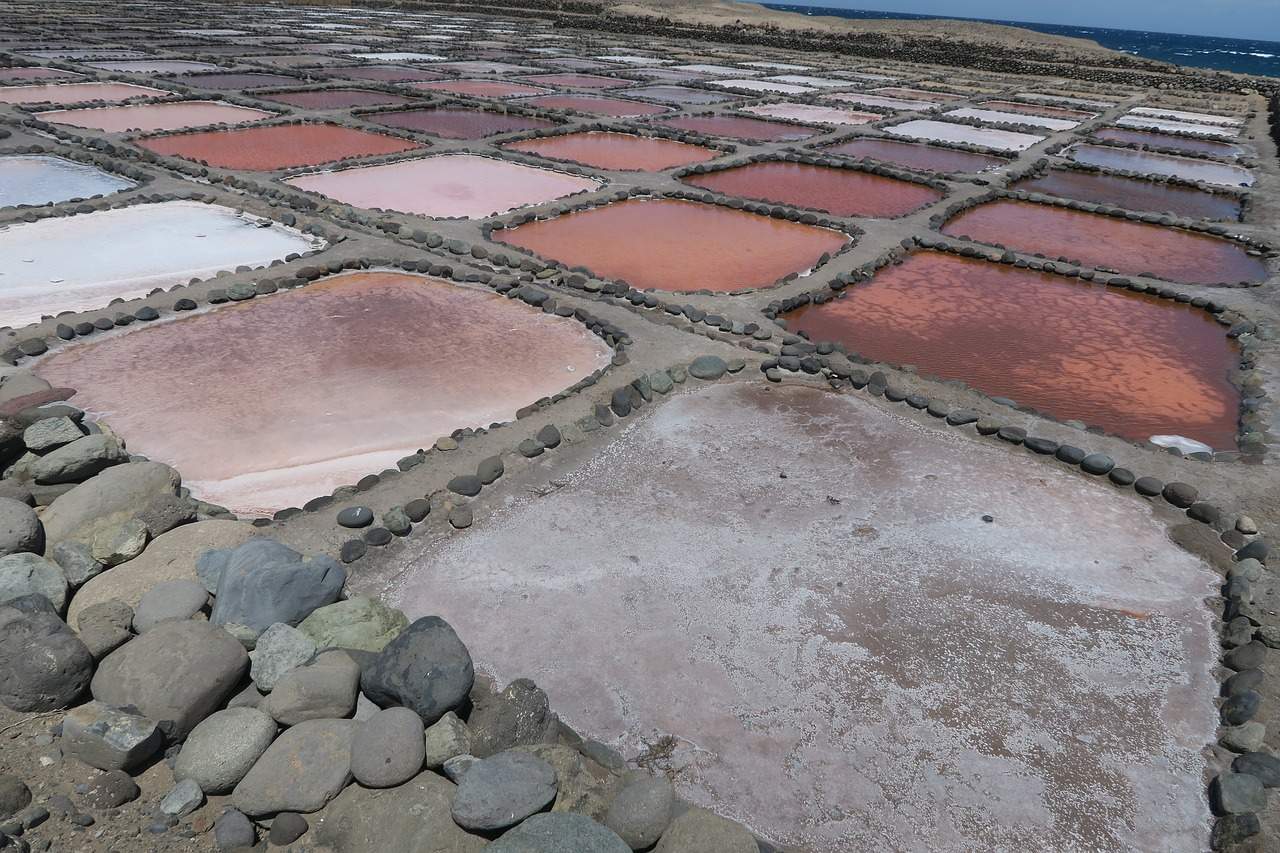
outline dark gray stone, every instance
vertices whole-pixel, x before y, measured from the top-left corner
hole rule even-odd
[[[204,792],[215,795],[229,793],[245,776],[274,740],[278,729],[275,722],[266,712],[250,707],[234,707],[218,711],[206,718],[191,731],[173,766],[175,780],[194,780]]]
[[[134,611],[133,628],[137,633],[142,634],[167,621],[189,619],[204,609],[208,602],[209,596],[203,585],[191,579],[183,578],[160,583],[143,595]]]
[[[93,675],[94,660],[88,648],[56,614],[51,612],[25,612],[14,607],[0,606],[0,702],[16,712],[44,712],[71,706],[83,695]],[[31,653],[38,648],[41,654]]]
[[[318,719],[303,722],[288,729],[275,740],[233,791],[232,800],[235,807],[252,817],[291,811],[310,813],[319,810],[342,790],[350,780],[351,745],[356,723],[350,720]]]
[[[77,618],[80,639],[84,642],[95,660],[99,660],[134,637],[130,630],[133,619],[133,611],[128,605],[116,598],[86,607]]]
[[[336,519],[338,524],[344,527],[356,529],[365,527],[373,523],[374,515],[370,508],[363,506],[346,507],[338,513]]]
[[[1165,485],[1162,491],[1162,495],[1167,502],[1179,508],[1186,509],[1196,502],[1198,493],[1195,488],[1185,483],[1173,482]]]
[[[34,510],[25,503],[6,497],[0,497],[0,556],[24,552],[42,553],[44,546],[43,528]]]
[[[481,832],[490,832],[512,826],[546,807],[556,798],[557,780],[554,768],[548,762],[523,752],[507,751],[477,762],[461,777],[451,808],[454,820],[465,829]]]
[[[421,719],[411,708],[393,707],[375,713],[362,723],[356,731],[352,746],[351,772],[356,781],[368,787],[384,788],[402,784],[417,775],[423,766],[425,754],[424,726]]]
[[[645,778],[637,779],[624,786],[610,806],[604,820],[605,825],[612,829],[634,850],[646,849],[656,843],[671,822],[675,795],[670,781],[663,776],[652,776]]]
[[[436,722],[444,713],[457,707],[466,699],[474,680],[474,670],[470,654],[449,624],[436,615],[417,619],[387,645],[361,674],[361,688],[366,696],[381,707],[401,705],[415,710],[427,726]]]
[[[1115,466],[1114,460],[1106,454],[1098,453],[1093,453],[1086,456],[1080,463],[1080,468],[1087,473],[1098,476],[1108,474]]]
[[[1260,752],[1249,752],[1237,757],[1232,764],[1232,770],[1237,773],[1247,774],[1256,777],[1267,788],[1273,788],[1280,787],[1280,760],[1268,753]]]
[[[1262,783],[1256,776],[1233,772],[1223,772],[1214,778],[1210,786],[1210,797],[1216,813],[1221,814],[1236,814],[1255,813],[1263,810],[1266,805],[1266,794]]]
[[[295,841],[308,831],[309,825],[305,818],[295,812],[286,812],[277,815],[273,821],[268,836],[269,843],[276,846],[287,846]]]
[[[31,802],[31,793],[27,785],[18,777],[8,774],[0,774],[0,819],[9,817],[26,808]]]
[[[459,475],[448,481],[447,488],[453,492],[468,497],[473,497],[481,493],[483,485],[482,480],[476,475]]]
[[[688,368],[688,374],[698,379],[709,380],[716,380],[724,376],[728,369],[727,365],[724,360],[717,356],[699,356],[691,362]]]
[[[90,779],[79,798],[82,804],[89,808],[97,810],[107,810],[117,808],[138,798],[141,792],[136,782],[123,770],[111,770],[97,775]]]
[[[558,726],[558,719],[550,710],[547,695],[530,679],[516,679],[500,693],[486,696],[478,700],[469,717],[467,725],[472,737],[470,753],[482,759],[516,746],[537,743],[554,742]]]
[[[63,721],[63,751],[94,767],[104,770],[129,770],[140,765],[156,753],[163,743],[163,737],[155,722],[139,715],[95,701],[81,706],[68,713]]]
[[[273,540],[263,538],[250,540],[236,548],[206,552],[200,559],[218,576],[216,598],[210,619],[211,624],[229,626],[238,637],[254,639],[274,623],[281,622],[295,626],[314,610],[337,600],[345,584],[346,574],[339,564],[327,556],[317,556],[305,561],[301,554]]]
[[[235,809],[230,809],[222,814],[215,822],[213,831],[215,843],[219,851],[233,851],[238,849],[252,847],[256,841],[256,833],[253,823],[241,812]]]
[[[504,465],[502,459],[496,455],[482,460],[477,467],[477,476],[483,485],[487,485],[491,484],[500,478],[504,473]]]
[[[616,833],[585,815],[562,812],[534,814],[484,849],[492,853],[618,853],[631,853],[632,848]]]

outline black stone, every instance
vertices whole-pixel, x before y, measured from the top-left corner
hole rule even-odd
[[[947,414],[946,421],[949,425],[956,426],[960,426],[975,423],[979,418],[978,413],[967,409],[958,409]]]
[[[1161,494],[1164,487],[1163,482],[1156,478],[1148,476],[1144,476],[1138,478],[1134,483],[1135,490],[1141,495],[1148,497],[1154,497]]]
[[[1258,669],[1245,669],[1233,675],[1224,682],[1222,688],[1223,695],[1229,697],[1258,689],[1262,685],[1264,678],[1263,672]]]
[[[372,662],[361,669],[361,689],[368,698],[381,707],[404,706],[417,712],[426,725],[431,725],[446,713],[462,705],[473,685],[474,671],[471,656],[450,625],[438,616],[427,616],[414,621],[382,650]]]
[[[1117,467],[1111,470],[1108,475],[1111,482],[1119,486],[1129,486],[1133,484],[1135,480],[1135,476],[1133,472],[1127,468]]]
[[[997,430],[996,434],[999,439],[1016,445],[1024,442],[1026,438],[1026,431],[1020,427],[1005,426]]]
[[[625,417],[631,413],[631,399],[628,388],[619,388],[614,391],[611,397],[610,408],[615,415],[619,417]]]
[[[477,475],[460,475],[451,479],[447,484],[447,488],[454,493],[469,497],[473,497],[477,495],[481,492],[483,485],[482,481]]]
[[[1247,545],[1238,550],[1235,556],[1237,561],[1252,558],[1265,563],[1269,548],[1265,540],[1259,539],[1255,539]]]
[[[390,530],[384,527],[374,527],[367,530],[363,536],[364,541],[369,545],[377,547],[385,546],[392,540],[393,536]]]
[[[1187,510],[1187,516],[1193,520],[1210,525],[1217,523],[1221,517],[1221,512],[1219,508],[1211,503],[1201,501],[1193,504]]]
[[[1266,646],[1257,640],[1231,650],[1224,655],[1223,661],[1229,667],[1237,671],[1252,669],[1260,669],[1266,658]]]
[[[271,845],[284,846],[291,844],[304,834],[309,828],[308,822],[300,815],[292,812],[282,812],[275,817],[268,835],[268,840]]]
[[[1105,454],[1097,453],[1093,453],[1085,457],[1080,463],[1081,469],[1087,473],[1100,476],[1108,473],[1113,469],[1115,464],[1113,460]]]
[[[536,433],[536,438],[545,448],[555,448],[561,443],[562,437],[560,432],[554,424],[547,424]],[[651,399],[647,397],[644,399]]]
[[[1233,726],[1240,725],[1252,719],[1257,713],[1262,697],[1257,691],[1249,690],[1228,698],[1220,708],[1220,716],[1224,725]]]
[[[341,546],[340,553],[340,558],[343,563],[350,563],[364,556],[367,551],[367,545],[362,539],[352,539],[347,541]]]
[[[1187,509],[1196,501],[1198,493],[1195,488],[1185,483],[1173,482],[1165,485],[1161,493],[1167,502],[1179,508]]]
[[[1053,455],[1058,449],[1060,445],[1056,442],[1048,439],[1031,436],[1026,438],[1023,443],[1028,449],[1038,454],[1045,455]]]
[[[1075,446],[1063,444],[1059,447],[1055,453],[1055,458],[1068,464],[1078,465],[1088,456],[1087,452]]]
[[[368,526],[373,522],[374,516],[370,508],[362,506],[344,508],[337,515],[337,524],[347,528],[360,528]]]
[[[1233,761],[1232,770],[1238,773],[1243,773],[1255,776],[1268,788],[1280,787],[1280,759],[1268,753],[1256,752],[1241,754]]]
[[[411,501],[404,506],[404,511],[412,523],[419,523],[429,515],[431,510],[430,501],[420,498]]]
[[[174,310],[179,311],[186,311],[195,310],[197,307],[197,303],[193,300],[189,298],[179,298],[173,305]]]

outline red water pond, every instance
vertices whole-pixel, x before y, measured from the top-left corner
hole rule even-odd
[[[243,73],[230,72],[226,73],[193,74],[175,78],[178,83],[201,88],[220,90],[257,88],[261,87],[294,85],[300,82],[299,78],[267,73]]]
[[[436,72],[408,66],[388,65],[359,66],[340,68],[333,72],[334,76],[352,80],[363,80],[385,82],[409,82],[441,80],[447,75]]]
[[[549,74],[524,76],[524,80],[532,83],[562,88],[601,89],[615,88],[632,85],[632,81],[596,75],[584,74],[560,73],[562,74]]]
[[[755,163],[705,174],[687,176],[681,179],[689,184],[729,195],[774,202],[823,211],[839,216],[900,217],[942,198],[944,193],[922,185],[854,170],[798,163],[772,161]]]
[[[558,160],[567,161],[602,169],[636,171],[657,171],[710,160],[720,156],[721,152],[708,148],[678,141],[615,132],[589,131],[508,143],[506,148]]]
[[[420,132],[445,138],[458,139],[476,139],[500,133],[550,128],[556,126],[555,122],[547,119],[513,114],[506,114],[456,107],[433,108],[384,112],[365,117],[370,121],[392,127]]]
[[[329,89],[301,92],[289,92],[268,94],[259,96],[264,100],[282,103],[305,109],[334,109],[356,107],[405,104],[413,102],[412,98],[384,92],[358,89]]]
[[[909,168],[946,173],[974,173],[1006,165],[1009,161],[993,156],[948,149],[917,143],[910,143],[871,137],[865,137],[822,149],[826,152],[860,158],[868,158]]]
[[[412,88],[425,91],[436,91],[468,96],[498,98],[539,94],[551,91],[545,88],[519,83],[506,82],[501,80],[465,79],[461,80],[429,82],[412,84]]]
[[[0,87],[0,103],[17,104],[50,102],[66,104],[93,101],[117,102],[140,97],[154,97],[172,94],[168,91],[127,83],[74,82],[68,83],[33,84]]]
[[[571,266],[584,266],[600,277],[625,280],[635,287],[675,291],[709,290],[727,292],[771,285],[787,274],[807,271],[816,265],[822,255],[835,252],[848,242],[848,236],[835,231],[718,206],[676,199],[632,199],[492,233],[492,240],[520,247]]]
[[[307,287],[217,309],[71,348],[40,362],[40,374],[62,386],[77,388],[76,403],[104,416],[135,451],[176,466],[196,495],[243,512],[268,512],[304,501],[379,470],[458,428],[511,419],[519,407],[559,391],[607,363],[609,349],[577,322],[548,315],[493,293],[423,276],[386,272],[344,274]],[[485,358],[438,358],[440,352],[484,352]]]
[[[871,281],[849,288],[846,297],[789,314],[789,328],[806,332],[814,340],[840,341],[865,357],[892,363],[909,363],[944,379],[960,380],[991,395],[1007,396],[1063,420],[1076,419],[1139,442],[1161,434],[1186,435],[1220,450],[1234,448],[1240,395],[1228,379],[1239,352],[1208,312],[1186,305],[1059,276],[940,253],[921,252],[880,271]]]
[[[787,123],[725,115],[694,116],[660,120],[660,124],[676,129],[747,141],[797,141],[809,138],[820,131]]]
[[[1118,176],[1063,169],[1052,170],[1041,176],[1023,179],[1012,184],[1011,188],[1061,197],[1120,206],[1131,210],[1161,212],[1196,218],[1238,220],[1241,214],[1241,201],[1231,196],[1211,193],[1185,186],[1152,182]]]
[[[221,168],[263,171],[321,164],[348,158],[395,153],[422,147],[419,143],[372,132],[327,124],[304,124],[248,128],[180,134],[143,139],[138,143],[154,152],[203,162]]]
[[[528,98],[523,103],[543,108],[572,110],[583,113],[613,117],[625,117],[656,114],[670,111],[667,107],[624,99],[582,94],[552,94]]]
[[[1190,153],[1203,153],[1208,155],[1233,158],[1241,155],[1244,151],[1240,146],[1228,143],[1149,131],[1115,128],[1104,128],[1092,133],[1093,138],[1135,145],[1143,145]]]
[[[1202,284],[1211,284],[1261,281],[1267,278],[1267,268],[1260,259],[1248,255],[1240,244],[1212,236],[1102,215],[1013,200],[999,200],[967,210],[944,226],[944,233],[988,243],[998,243],[1020,251],[1073,259],[1088,265],[1118,269],[1131,275],[1149,274],[1172,281]]]

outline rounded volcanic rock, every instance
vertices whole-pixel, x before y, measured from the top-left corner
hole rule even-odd
[[[41,553],[44,547],[44,537],[43,528],[35,511],[24,502],[8,497],[0,497],[0,557],[23,552]]]
[[[83,695],[93,675],[94,660],[87,645],[50,609],[30,613],[11,606],[0,606],[0,703],[17,712],[45,712],[71,706]]]
[[[288,729],[270,745],[232,792],[233,805],[247,815],[255,817],[289,811],[307,813],[317,811],[337,795],[351,778],[350,769],[351,745],[357,723],[344,719],[317,719],[303,722]]]
[[[563,853],[568,850],[577,853],[629,853],[632,849],[618,834],[585,815],[561,812],[534,815],[506,833],[485,849],[493,853]]]
[[[361,688],[367,697],[382,707],[401,705],[417,712],[427,726],[465,701],[474,681],[474,666],[469,652],[450,625],[438,616],[427,616],[414,621],[383,649],[361,674]]]
[[[409,624],[407,617],[399,610],[388,607],[376,598],[357,596],[316,609],[298,625],[298,630],[310,638],[319,649],[336,648],[353,649],[375,653],[382,651],[388,643],[402,632]]]
[[[481,832],[491,832],[509,827],[542,810],[555,799],[558,787],[555,769],[544,760],[523,752],[507,751],[477,762],[460,779],[451,809],[454,820],[465,829]]]
[[[704,809],[694,807],[674,819],[654,849],[654,853],[760,853],[759,845],[750,832],[741,825]]]
[[[688,373],[696,378],[704,380],[716,380],[724,376],[728,369],[726,362],[718,356],[708,356],[697,357],[688,367]]]
[[[203,585],[191,579],[178,579],[158,584],[144,595],[134,610],[133,627],[134,631],[141,634],[151,630],[163,622],[174,620],[186,620],[203,610],[208,603],[209,596]]]
[[[60,567],[38,555],[29,553],[15,553],[0,557],[0,604],[34,593],[46,597],[58,613],[62,613],[66,605],[68,586],[66,579]]]
[[[194,780],[206,794],[216,795],[229,793],[249,771],[274,740],[277,732],[277,725],[269,715],[255,708],[237,707],[218,711],[199,723],[191,732],[178,755],[172,771],[176,781]]]
[[[375,712],[356,729],[352,744],[351,772],[358,783],[373,788],[384,788],[396,786],[416,776],[423,766],[425,751],[424,729],[421,718],[410,708],[396,707]]]
[[[374,515],[370,508],[361,506],[343,508],[337,515],[336,520],[339,525],[351,529],[360,529],[373,523]]]
[[[448,482],[447,487],[451,492],[468,497],[473,497],[481,493],[483,483],[480,477],[476,475],[460,475],[453,478]]]
[[[208,552],[200,558],[201,573],[210,572],[218,578],[216,596],[210,619],[211,624],[228,626],[239,637],[250,637],[254,639],[273,624],[280,622],[295,626],[317,609],[338,600],[346,580],[346,573],[337,562],[323,555],[306,560],[296,551],[273,540],[263,538],[250,540],[232,550]]]
[[[671,821],[674,802],[674,790],[669,780],[662,776],[654,776],[633,781],[623,787],[610,805],[604,820],[605,825],[614,831],[634,850],[647,849],[657,842]]]

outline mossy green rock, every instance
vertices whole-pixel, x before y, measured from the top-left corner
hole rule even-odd
[[[318,608],[298,625],[298,629],[309,637],[320,649],[334,647],[379,652],[408,625],[408,619],[401,611],[387,607],[377,600],[366,597],[356,597]]]

